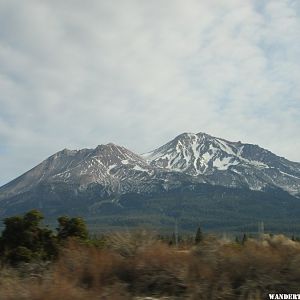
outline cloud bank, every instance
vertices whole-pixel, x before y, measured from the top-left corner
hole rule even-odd
[[[25,1],[1,0],[0,8],[0,186],[31,168],[50,155],[64,148],[78,149],[111,142],[123,145],[136,152],[147,152],[183,132],[204,132],[231,140],[255,143],[291,160],[300,161],[299,151],[300,147],[300,2],[289,0],[223,0],[190,0],[186,2],[180,0],[152,1],[131,0],[127,1],[31,0]]]

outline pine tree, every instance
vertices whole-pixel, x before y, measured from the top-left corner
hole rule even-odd
[[[248,239],[247,235],[244,233],[242,240],[242,244],[244,244]]]
[[[59,240],[62,240],[67,239],[70,237],[78,238],[84,240],[88,238],[88,233],[85,222],[82,218],[70,218],[66,216],[63,216],[58,218],[59,227],[57,229],[57,236]]]
[[[13,264],[17,264],[20,262],[29,262],[32,260],[46,260],[54,258],[57,254],[57,246],[56,239],[52,231],[44,227],[40,224],[44,217],[43,217],[42,213],[36,210],[32,210],[21,216],[15,216],[7,218],[4,221],[5,228],[4,228],[0,242],[0,253],[2,257],[2,260]]]
[[[195,240],[195,244],[199,244],[203,239],[203,236],[200,226],[199,226],[196,233]]]

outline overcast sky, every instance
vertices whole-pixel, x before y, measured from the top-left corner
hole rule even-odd
[[[0,185],[20,175],[54,153],[64,148],[76,149],[93,147],[110,142],[122,145],[138,153],[149,151],[161,145],[183,132],[204,132],[230,140],[257,144],[291,160],[300,162],[300,0],[177,0],[112,0],[63,0],[0,0]]]

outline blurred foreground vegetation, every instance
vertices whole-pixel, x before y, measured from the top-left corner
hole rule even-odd
[[[0,238],[1,267],[0,272],[0,300],[10,300],[107,299],[112,300],[137,299],[180,299],[267,299],[267,293],[300,293],[300,244],[296,237],[291,238],[281,235],[262,235],[256,238],[252,238],[246,235],[230,239],[217,237],[203,233],[199,227],[193,236],[162,235],[144,230],[115,232],[99,236],[89,236],[83,219],[64,216],[59,218],[56,230],[52,230],[42,224],[43,217],[39,211],[33,210],[21,216],[10,217],[4,220],[5,227]]]

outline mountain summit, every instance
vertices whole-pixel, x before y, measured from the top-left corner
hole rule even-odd
[[[45,160],[37,166],[11,182],[4,186],[0,190],[0,198],[7,197],[26,192],[43,184],[50,184],[53,186],[59,183],[64,183],[84,189],[93,184],[99,184],[108,191],[113,192],[122,192],[139,190],[137,186],[133,186],[132,182],[140,182],[140,172],[147,180],[154,172],[154,168],[151,166],[140,156],[123,147],[110,143],[106,145],[100,145],[93,149],[71,150],[65,149],[56,153]]]
[[[300,191],[300,163],[292,162],[282,157],[277,156],[271,152],[253,144],[246,144],[239,142],[232,142],[200,132],[199,134],[187,133],[181,134],[171,141],[155,150],[142,155],[148,162],[151,166],[156,167],[165,168],[170,170],[184,173],[195,177],[199,176],[206,179],[208,183],[234,187],[246,186],[254,190],[260,190],[268,186],[275,186],[287,191],[292,194],[298,194]]]

